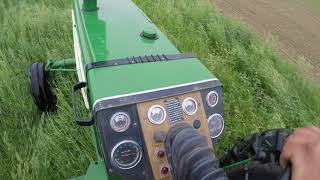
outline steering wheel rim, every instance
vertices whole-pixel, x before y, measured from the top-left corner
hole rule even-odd
[[[288,165],[285,169],[279,180],[291,180],[292,170],[291,165]]]
[[[270,163],[274,165],[279,167],[279,161],[281,152],[284,145],[287,137],[292,133],[292,129],[287,129],[281,128],[283,129],[273,129],[251,135],[241,140],[225,155],[220,159],[221,168],[222,167],[226,169],[235,166],[232,164],[241,164],[242,161],[246,163],[250,161],[254,161],[259,162],[262,164]],[[278,177],[279,180],[291,180],[291,166],[288,166],[285,170],[281,171],[281,173]]]

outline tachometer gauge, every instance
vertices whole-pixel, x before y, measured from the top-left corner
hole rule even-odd
[[[211,115],[208,119],[208,125],[211,136],[211,138],[213,138],[214,139],[219,137],[223,131],[224,127],[224,121],[223,117],[219,114],[215,114]]]
[[[114,165],[121,169],[130,169],[134,167],[140,162],[142,155],[142,151],[140,146],[137,142],[130,140],[124,140],[117,144],[112,150],[111,155],[111,159]]]

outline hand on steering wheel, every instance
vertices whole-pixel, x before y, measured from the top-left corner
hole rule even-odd
[[[254,134],[247,137],[243,139],[237,144],[224,156],[220,160],[221,166],[226,168],[226,172],[228,176],[232,180],[241,180],[246,179],[253,180],[257,179],[262,180],[276,179],[285,180],[290,180],[291,174],[291,169],[289,165],[284,171],[280,169],[279,162],[281,153],[287,138],[293,131],[290,129],[272,129],[263,132]],[[251,162],[245,166],[246,168],[233,164],[241,164],[241,162]]]
[[[310,126],[306,128],[299,128],[295,129],[293,133],[288,137],[282,151],[280,158],[280,165],[284,168],[286,168],[286,171],[290,171],[290,167],[292,167],[292,180],[307,180],[320,179],[320,128],[314,126]],[[280,180],[285,180],[284,178]]]

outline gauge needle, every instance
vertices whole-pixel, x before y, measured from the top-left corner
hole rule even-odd
[[[121,155],[122,157],[126,157],[131,155],[135,155],[137,153],[126,153]]]

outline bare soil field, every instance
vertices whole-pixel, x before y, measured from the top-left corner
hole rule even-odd
[[[263,38],[274,37],[277,48],[280,53],[292,59],[299,59],[298,56],[303,57],[313,66],[313,72],[310,72],[318,79],[320,79],[320,13],[306,3],[300,0],[211,0],[225,15],[230,16],[247,24]]]

